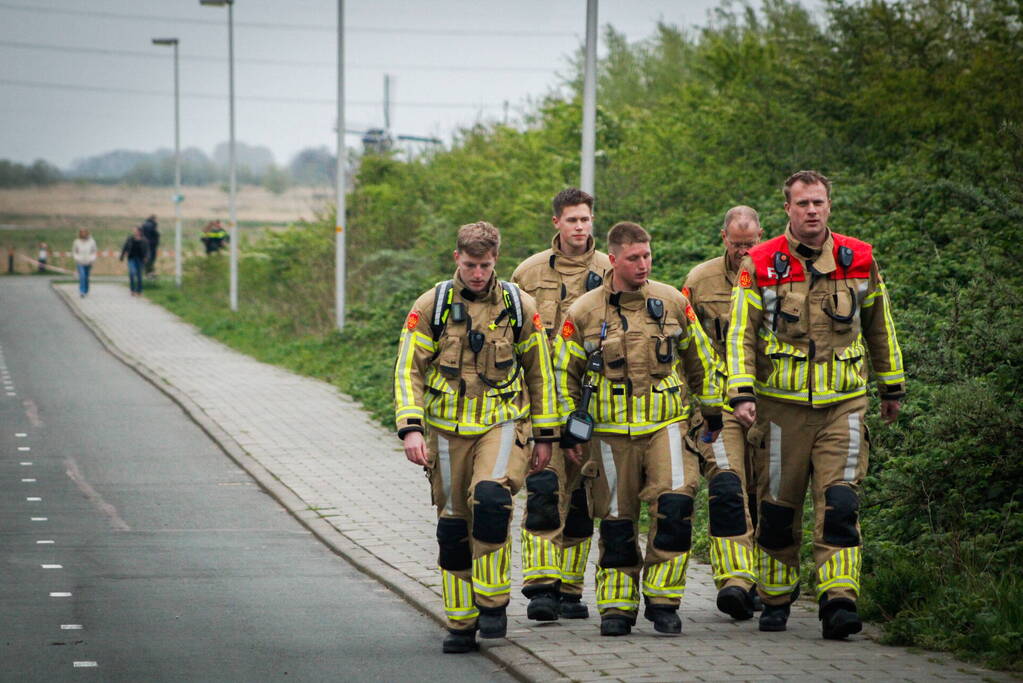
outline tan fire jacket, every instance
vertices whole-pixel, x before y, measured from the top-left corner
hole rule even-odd
[[[725,359],[725,341],[728,329],[731,310],[731,294],[737,272],[728,272],[726,256],[720,256],[695,266],[686,277],[682,291],[693,306],[704,330],[710,339],[719,358]]]
[[[564,254],[560,247],[560,235],[555,234],[551,248],[533,255],[520,263],[510,279],[534,298],[549,340],[553,342],[564,321],[568,309],[587,289],[587,281],[600,285],[611,266],[608,256],[602,252],[595,250],[593,238],[589,240],[587,252],[581,256],[571,257]]]
[[[819,253],[799,243],[788,228],[785,234],[757,245],[742,262],[732,296],[731,324],[727,338],[727,395],[731,405],[760,396],[815,407],[824,407],[866,394],[868,352],[883,398],[900,398],[904,393],[905,374],[887,292],[869,244],[831,231]],[[842,265],[843,253],[849,265]]]
[[[553,374],[548,344],[532,296],[519,292],[518,305],[495,277],[484,294],[474,295],[456,275],[439,310],[436,301],[438,288],[431,289],[416,300],[401,332],[394,384],[398,437],[410,431],[423,431],[425,425],[450,433],[466,436],[481,435],[498,423],[530,417],[534,436],[538,441],[553,441],[558,438],[560,421],[557,412]],[[452,320],[452,306],[456,304],[464,304],[466,315],[462,322]],[[516,322],[522,327],[515,339]],[[476,351],[471,340],[475,336],[477,340]]]
[[[705,415],[720,414],[722,403],[720,363],[690,304],[678,290],[667,284],[649,281],[637,292],[613,292],[609,276],[602,286],[583,295],[570,309],[553,348],[560,411],[564,420],[576,408],[585,373],[596,388],[589,408],[595,422],[594,433],[639,436],[652,433],[669,424],[687,419],[691,414],[689,391],[695,394]],[[586,371],[587,355],[598,347],[602,350],[603,368],[600,374]],[[660,299],[664,313],[660,320],[654,318],[648,306],[649,299]]]

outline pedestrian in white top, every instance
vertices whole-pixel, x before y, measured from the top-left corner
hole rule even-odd
[[[79,229],[78,237],[74,240],[72,249],[73,257],[76,263],[79,281],[80,297],[84,298],[88,294],[89,286],[89,278],[92,265],[97,256],[97,244],[87,229]]]

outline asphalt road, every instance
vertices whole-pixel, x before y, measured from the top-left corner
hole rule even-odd
[[[251,681],[274,680],[486,681],[512,679],[482,655],[442,655],[439,649],[444,630],[328,550],[235,466],[177,405],[106,352],[40,277],[0,277],[0,679],[24,681]]]

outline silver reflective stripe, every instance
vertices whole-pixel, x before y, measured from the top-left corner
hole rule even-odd
[[[781,469],[781,450],[782,446],[781,441],[782,434],[781,427],[771,421],[770,425],[769,444],[769,477],[770,495],[774,500],[778,500],[780,495]]]
[[[860,415],[857,411],[849,414],[849,442],[848,451],[844,473],[843,480],[852,483],[856,481],[861,444],[861,432]]]
[[[609,444],[601,440],[599,444],[605,479],[608,487],[610,496],[609,513],[610,517],[618,517],[619,511],[617,485],[617,473],[612,450]]]
[[[778,298],[777,292],[769,287],[762,289],[764,324],[767,328],[772,328],[775,312],[775,302]]]
[[[511,451],[515,441],[515,422],[511,421],[501,424],[501,435],[500,448],[495,463],[491,478],[495,480],[503,479],[507,474],[507,469]]]
[[[450,452],[448,440],[439,434],[437,435],[438,445],[438,454],[442,483],[442,487],[445,503],[444,514],[453,514],[453,503],[451,495],[451,487],[452,481]]]
[[[716,464],[719,469],[723,470],[730,469],[730,466],[722,436],[720,433],[718,437],[711,445]]]
[[[672,485],[672,490],[676,490],[681,489],[685,482],[685,477],[681,433],[679,427],[679,423],[675,423],[667,427],[667,434],[669,443],[671,467]]]

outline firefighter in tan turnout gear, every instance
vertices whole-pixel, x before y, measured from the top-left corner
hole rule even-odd
[[[543,471],[550,459],[551,443],[559,438],[559,421],[547,338],[532,298],[513,284],[499,281],[493,276],[500,245],[500,234],[491,224],[481,222],[464,226],[458,231],[455,277],[420,295],[409,313],[401,333],[395,376],[396,423],[408,460],[427,469],[438,514],[437,534],[444,606],[450,631],[443,644],[444,652],[466,652],[476,648],[476,629],[484,639],[505,637],[507,621],[505,611],[510,592],[510,525],[513,509],[512,496],[519,490],[527,473]]]
[[[726,409],[723,415],[723,430],[719,439],[712,443],[697,439],[703,473],[708,482],[708,498],[711,556],[714,579],[718,592],[716,603],[719,610],[738,620],[751,619],[754,613],[755,571],[753,532],[756,524],[755,489],[753,485],[753,449],[747,443],[747,428]],[[726,213],[721,233],[726,253],[693,268],[686,278],[682,291],[692,305],[719,358],[725,358],[725,340],[729,327],[731,294],[741,261],[748,251],[759,243],[763,233],[757,212],[749,206],[735,206]]]
[[[588,608],[582,600],[584,576],[594,525],[582,480],[580,462],[565,459],[561,449],[554,445],[550,465],[545,470],[526,477],[527,504],[522,531],[523,593],[530,601],[527,610],[528,618],[540,621],[556,620],[559,616],[572,619],[588,618]],[[530,256],[516,268],[511,279],[535,299],[542,323],[551,342],[560,330],[569,307],[585,292],[600,287],[611,264],[607,255],[595,249],[593,235],[593,197],[575,188],[568,188],[553,198],[553,223],[556,230],[551,248]]]
[[[593,516],[601,518],[596,596],[603,636],[627,635],[636,621],[641,590],[646,602],[645,616],[659,633],[680,634],[682,625],[677,612],[683,594],[691,541],[693,502],[699,480],[698,458],[686,443],[691,413],[689,390],[700,400],[712,441],[720,428],[721,394],[719,362],[688,301],[675,287],[648,280],[652,260],[649,234],[635,223],[619,223],[610,230],[608,240],[612,271],[601,287],[586,293],[571,306],[553,350],[567,457],[578,457],[582,447],[569,445],[571,441],[587,442],[592,434],[591,459],[584,467],[593,502]],[[649,504],[650,526],[646,551],[641,557],[637,542],[641,500]]]
[[[791,601],[798,591],[801,514],[808,481],[811,485],[815,512],[814,547],[819,614],[824,638],[841,639],[862,629],[855,602],[859,593],[862,543],[858,521],[859,485],[867,471],[869,439],[864,425],[868,356],[879,386],[882,419],[895,421],[904,392],[904,370],[887,293],[869,244],[828,230],[830,181],[815,171],[800,171],[784,184],[785,208],[789,221],[785,234],[754,247],[742,262],[732,298],[731,323],[727,340],[728,399],[737,419],[751,426],[749,440],[757,450],[758,519],[758,590],[765,604],[759,625],[762,631],[785,631]]]

